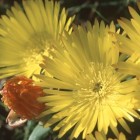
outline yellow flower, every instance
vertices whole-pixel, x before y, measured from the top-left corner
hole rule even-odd
[[[42,60],[42,55],[47,55],[49,50],[53,49],[53,47],[48,47],[48,44],[55,41],[59,41],[61,35],[63,35],[64,31],[65,30],[69,32],[70,34],[71,30],[70,26],[74,18],[74,17],[67,19],[67,13],[64,9],[60,10],[60,4],[56,2],[54,3],[53,1],[45,0],[43,3],[43,0],[26,0],[28,1],[23,1],[23,10],[15,1],[15,5],[11,8],[12,9],[7,11],[7,16],[3,16],[0,20],[0,78],[3,78],[15,75],[23,75],[29,77],[33,76],[33,74],[40,73],[41,69],[39,66],[39,62],[40,64]]]
[[[117,67],[121,72],[130,74],[140,76],[140,42],[139,44],[140,40],[140,14],[135,11],[132,7],[129,7],[129,11],[132,17],[131,20],[125,19],[127,18],[121,18],[123,19],[119,20],[118,21],[120,25],[124,30],[127,36],[122,36],[118,35],[117,38],[118,42],[120,42],[120,51],[128,55],[127,60],[125,63],[123,62],[118,63]],[[137,4],[140,11],[140,2],[137,2]]]
[[[127,140],[125,135],[121,132],[120,134],[119,132],[119,137],[116,139],[111,138],[107,138],[103,133],[99,132],[96,131],[95,133],[95,137],[91,134],[90,134],[86,136],[86,140]],[[140,136],[137,136],[135,140],[140,140]]]
[[[53,58],[45,57],[44,63],[42,64],[42,68],[46,68],[47,72],[49,72],[54,77],[49,77],[41,75],[38,75],[42,82],[38,82],[37,84],[47,89],[43,90],[47,95],[39,98],[39,101],[45,103],[50,108],[44,112],[39,116],[42,117],[52,113],[52,117],[45,123],[45,127],[55,124],[54,131],[59,129],[59,137],[61,137],[67,132],[71,129],[72,131],[70,138],[77,137],[82,133],[83,139],[94,130],[97,124],[98,131],[102,131],[107,134],[109,126],[117,137],[118,135],[117,124],[119,123],[127,132],[131,133],[131,132],[125,120],[133,122],[134,121],[134,117],[139,118],[138,114],[135,110],[140,106],[139,85],[136,79],[129,79],[127,82],[124,78],[128,76],[120,73],[111,65],[115,65],[119,59],[119,54],[118,50],[117,43],[114,36],[115,31],[115,27],[113,23],[111,23],[110,27],[106,26],[102,21],[99,26],[98,21],[95,21],[95,25],[92,27],[90,23],[87,23],[86,28],[81,27],[75,28],[74,32],[70,35],[66,34],[66,38],[62,38],[64,50],[63,47],[60,51],[61,46],[57,45],[56,44],[57,52],[52,54]]]
[[[131,39],[125,38],[126,37],[121,38],[121,41],[124,43],[125,41],[125,44],[122,45],[126,46],[122,48],[124,52],[128,53],[129,54],[139,51],[137,52],[140,52],[140,43],[139,45],[140,36],[139,32],[140,28],[140,15],[131,7],[129,7],[129,11],[132,17],[130,20],[129,20],[125,18],[121,18],[121,20],[118,20],[119,23],[129,37]],[[140,10],[140,2],[137,2],[137,4]]]

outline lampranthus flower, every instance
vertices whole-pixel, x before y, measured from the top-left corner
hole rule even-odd
[[[124,63],[122,62],[118,63],[117,68],[118,66],[118,70],[122,71],[121,72],[130,74],[140,76],[140,42],[140,35],[139,31],[140,27],[140,13],[138,13],[131,7],[129,7],[129,11],[132,17],[131,20],[129,20],[125,18],[121,18],[121,20],[118,20],[118,21],[120,25],[124,30],[126,34],[126,36],[122,36],[118,35],[117,38],[118,42],[120,42],[120,51],[123,53],[128,55],[129,57],[130,58],[126,57],[127,61]],[[140,12],[140,2],[137,1],[137,4]]]
[[[0,20],[0,78],[3,78],[15,75],[23,75],[29,77],[33,76],[33,74],[40,73],[41,69],[39,66],[39,62],[40,64],[42,60],[42,55],[48,55],[48,52],[53,49],[52,47],[48,47],[48,44],[55,41],[59,41],[60,36],[63,35],[64,31],[68,31],[70,33],[72,29],[70,26],[74,18],[74,17],[69,18],[67,17],[67,13],[65,9],[60,10],[60,5],[59,3],[47,0],[26,0],[28,1],[23,1],[23,8],[21,8],[19,4],[15,1],[14,7],[7,11],[7,16],[4,15]]]
[[[139,42],[140,38],[139,32],[140,24],[140,17],[139,13],[138,13],[131,7],[129,7],[129,11],[132,17],[130,20],[129,20],[125,18],[121,18],[121,20],[118,20],[118,21],[120,25],[124,30],[128,36],[129,37],[122,36],[122,39],[121,37],[119,38],[121,43],[122,43],[122,48],[121,48],[123,52],[130,54],[134,53],[135,52],[140,52],[140,46]],[[137,4],[140,11],[140,2],[137,2]]]
[[[86,27],[78,27],[73,31],[71,35],[68,35],[62,39],[63,43],[62,49],[60,50],[61,46],[57,45],[56,48],[59,48],[56,53],[52,54],[53,58],[44,57],[44,62],[41,66],[47,70],[53,77],[49,77],[41,75],[37,75],[42,81],[36,84],[45,88],[46,96],[37,99],[41,102],[46,103],[49,108],[39,116],[42,117],[52,113],[52,117],[45,123],[45,127],[56,125],[53,130],[60,130],[58,137],[61,137],[67,132],[71,129],[72,132],[70,138],[77,138],[82,132],[82,138],[84,139],[88,133],[89,134],[94,131],[97,125],[98,131],[102,131],[107,134],[109,126],[117,137],[119,134],[117,127],[118,122],[127,132],[131,133],[130,129],[125,120],[132,122],[134,121],[134,117],[139,118],[138,114],[135,110],[140,107],[140,96],[138,91],[140,90],[139,84],[135,78],[131,79],[127,81],[125,79],[127,75],[117,72],[113,65],[120,61],[117,41],[115,38],[115,27],[113,23],[109,26],[105,26],[104,21],[99,24],[96,19],[94,27],[89,23],[87,23]]]
[[[34,85],[33,80],[27,78],[23,76],[19,76],[12,78],[6,82],[2,91],[2,100],[6,106],[8,106],[9,109],[12,110],[12,111],[7,119],[7,120],[11,121],[18,116],[23,119],[34,119],[45,109],[45,105],[43,103],[39,103],[37,100],[37,98],[43,96],[44,94],[44,93],[41,87]]]

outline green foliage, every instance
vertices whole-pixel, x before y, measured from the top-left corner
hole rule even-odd
[[[44,128],[43,126],[39,125],[37,125],[34,129],[29,137],[29,140],[45,140],[45,138],[49,135],[50,131],[50,128]]]

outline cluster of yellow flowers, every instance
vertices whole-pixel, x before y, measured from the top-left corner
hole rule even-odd
[[[123,134],[119,132],[118,127],[120,124],[128,133],[132,133],[127,123],[128,122],[134,122],[135,118],[140,119],[139,110],[140,112],[140,24],[140,16],[133,8],[129,7],[129,11],[132,16],[131,20],[123,18],[118,21],[123,30],[123,34],[117,29],[112,21],[110,25],[105,25],[104,21],[98,22],[96,19],[94,25],[88,22],[83,26],[71,26],[75,16],[68,18],[67,10],[61,8],[59,3],[47,0],[32,0],[28,1],[23,1],[23,9],[15,2],[14,6],[9,10],[7,11],[7,15],[2,16],[0,20],[0,79],[11,77],[5,84],[2,93],[2,99],[12,112],[8,115],[7,120],[11,126],[16,126],[28,119],[35,119],[40,120],[48,115],[52,116],[45,122],[43,122],[45,127],[53,126],[53,131],[59,131],[58,139],[62,137],[68,132],[71,132],[69,138],[70,139],[77,138],[82,134],[82,139],[91,140],[107,140],[108,129],[110,128],[118,140],[126,140],[126,138]],[[13,123],[13,119],[18,118],[17,116],[22,118]],[[139,135],[135,140],[140,140]],[[140,10],[140,2],[137,3]]]

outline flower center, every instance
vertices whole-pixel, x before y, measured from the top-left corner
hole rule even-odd
[[[108,98],[113,95],[113,96],[117,94],[118,89],[120,82],[118,77],[118,73],[114,70],[114,68],[110,66],[106,66],[101,63],[91,63],[88,67],[82,70],[82,72],[80,72],[80,77],[77,77],[77,79],[81,79],[76,81],[76,85],[80,88],[77,90],[77,94],[74,95],[74,98],[79,102],[87,100],[91,102],[95,101],[100,100],[100,101]]]
[[[43,33],[38,33],[32,36],[25,45],[26,47],[26,49],[23,57],[23,61],[24,61],[26,65],[26,69],[31,70],[35,70],[40,67],[39,66],[39,65],[42,61],[43,60],[42,55],[47,55],[48,57],[49,53],[48,53],[51,49],[48,44],[49,42],[49,40],[46,33],[45,32]]]
[[[101,83],[96,83],[93,89],[93,92],[99,92],[102,88],[102,87]]]

